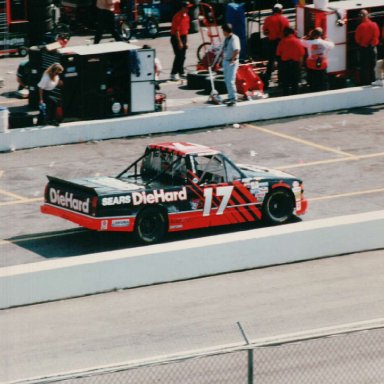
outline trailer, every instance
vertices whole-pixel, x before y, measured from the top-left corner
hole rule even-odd
[[[0,54],[18,54],[23,57],[27,55],[29,42],[28,39],[28,35],[29,23],[27,19],[27,9],[25,0],[0,0]]]

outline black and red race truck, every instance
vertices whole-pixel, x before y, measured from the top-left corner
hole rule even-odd
[[[50,176],[45,191],[45,201],[41,208],[41,212],[57,216],[71,221],[89,229],[99,231],[122,231],[133,232],[139,241],[147,244],[159,242],[167,232],[182,231],[199,228],[263,220],[269,224],[281,224],[290,220],[293,215],[300,215],[306,212],[308,204],[303,195],[303,184],[301,180],[291,175],[279,171],[251,165],[236,165],[220,151],[205,146],[184,142],[167,142],[147,146],[144,154],[123,171],[115,177],[94,177],[71,180],[65,180]]]

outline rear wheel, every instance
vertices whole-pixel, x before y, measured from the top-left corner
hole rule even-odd
[[[264,221],[268,223],[273,225],[280,224],[287,222],[293,215],[294,207],[294,200],[292,195],[289,190],[283,189],[276,189],[266,196],[263,206],[263,217]]]
[[[28,52],[28,48],[24,46],[22,46],[18,48],[18,52],[19,56],[23,57],[27,56]]]
[[[143,210],[139,213],[136,219],[135,228],[134,233],[137,240],[142,243],[147,244],[151,244],[156,243],[162,240],[167,231],[167,221],[165,216],[161,210],[155,207],[151,207]]]

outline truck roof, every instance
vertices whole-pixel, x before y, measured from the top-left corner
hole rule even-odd
[[[209,155],[213,155],[221,152],[203,145],[186,142],[165,142],[163,143],[151,144],[147,147],[153,149],[158,149],[165,152],[172,153],[180,156],[191,155],[195,154],[198,155],[206,154]]]

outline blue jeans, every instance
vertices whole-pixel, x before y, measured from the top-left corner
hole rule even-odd
[[[232,101],[236,101],[237,97],[236,84],[235,86],[236,78],[236,74],[239,66],[239,62],[237,61],[234,63],[224,60],[223,63],[224,78],[228,94],[228,100]]]

